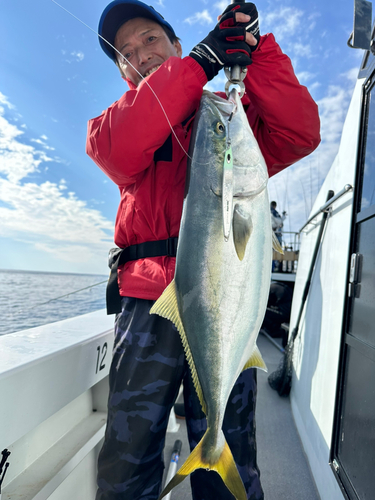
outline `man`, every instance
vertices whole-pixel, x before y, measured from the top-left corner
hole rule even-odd
[[[180,43],[171,25],[152,8],[136,0],[115,0],[103,11],[98,32],[124,56],[125,60],[101,38],[101,48],[117,65],[130,90],[98,117],[88,123],[87,152],[102,170],[119,186],[121,199],[116,221],[115,242],[123,251],[111,258],[112,272],[107,295],[109,312],[118,312],[115,322],[115,344],[110,374],[110,391],[105,441],[99,457],[97,500],[157,500],[160,491],[163,468],[162,454],[169,414],[183,379],[187,427],[191,449],[195,446],[205,432],[206,422],[189,375],[179,335],[172,323],[156,315],[149,315],[150,308],[173,278],[175,267],[175,249],[182,210],[188,149],[193,121],[205,85],[225,66],[249,66],[248,75],[245,79],[246,95],[242,98],[248,118],[265,158],[271,176],[313,151],[320,141],[317,107],[306,89],[298,83],[288,57],[283,54],[271,34],[260,37],[256,7],[252,4],[235,4],[228,7],[213,31],[183,59]],[[255,428],[256,370],[247,370],[240,375],[228,403],[223,428],[250,500],[262,500],[263,496],[256,459]],[[233,498],[217,474],[198,469],[191,477],[193,500],[229,500]],[[117,283],[121,299],[116,300]]]
[[[270,206],[271,216],[272,228],[274,232],[280,243],[281,245],[282,241],[282,234],[283,222],[285,219],[287,215],[285,211],[283,212],[282,217],[276,209],[277,205],[276,201],[271,201]]]
[[[283,212],[282,217],[276,209],[277,204],[275,201],[271,201],[270,205],[272,230],[273,230],[280,244],[282,244],[282,234],[283,222],[286,217],[286,211]],[[272,272],[278,271],[280,266],[282,266],[281,262],[277,260],[272,260]]]

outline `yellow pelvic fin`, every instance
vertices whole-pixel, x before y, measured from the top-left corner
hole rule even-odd
[[[176,327],[180,335],[188,364],[191,371],[193,383],[195,388],[204,413],[206,413],[206,404],[203,397],[203,394],[196,369],[188,341],[180,315],[178,307],[175,280],[171,282],[150,310],[150,314],[156,314],[171,321]]]
[[[284,252],[279,241],[276,236],[273,230],[272,231],[272,245],[274,250],[279,253],[283,255],[284,253]]]
[[[266,372],[268,371],[267,367],[263,359],[258,347],[257,348],[256,344],[253,352],[251,356],[245,365],[243,369],[243,371],[249,368],[258,368],[263,370]]]
[[[219,458],[215,463],[211,464],[206,460],[202,458],[202,447],[203,449],[205,439],[209,430],[207,430],[201,441],[196,446],[178,472],[166,486],[159,497],[160,500],[172,490],[176,486],[182,482],[187,476],[197,469],[202,468],[208,470],[216,471],[221,477],[224,483],[236,500],[247,500],[247,495],[241,478],[239,474],[230,449],[226,441],[222,452]]]

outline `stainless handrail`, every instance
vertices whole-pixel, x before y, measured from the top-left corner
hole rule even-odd
[[[301,233],[303,229],[315,219],[319,214],[325,212],[331,205],[345,194],[354,188],[351,184],[346,184],[343,189],[323,205],[314,215],[310,217],[306,223],[301,228],[298,233]]]

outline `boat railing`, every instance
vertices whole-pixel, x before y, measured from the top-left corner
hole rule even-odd
[[[324,205],[320,207],[318,211],[313,214],[301,228],[299,231],[299,234],[320,214],[329,210],[336,201],[344,195],[349,192],[353,190],[353,186],[349,184],[346,184],[343,189],[327,201]]]
[[[281,273],[295,274],[297,270],[299,252],[300,244],[300,236],[298,232],[288,231],[282,231],[282,247],[284,252],[285,253],[281,254],[273,249],[273,262],[274,260],[273,268],[274,272]]]

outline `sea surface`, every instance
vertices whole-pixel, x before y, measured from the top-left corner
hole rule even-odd
[[[108,276],[102,275],[75,274],[4,270],[0,270],[0,335],[6,334],[66,319],[105,308],[105,292]]]

